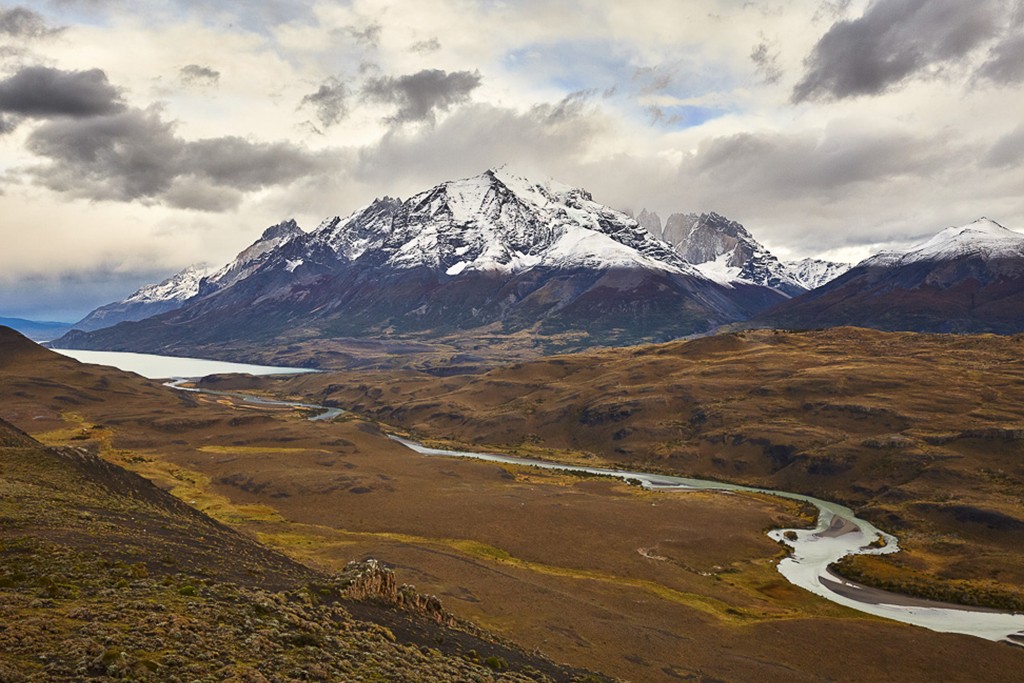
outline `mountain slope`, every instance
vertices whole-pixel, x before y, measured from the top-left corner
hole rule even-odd
[[[653,237],[628,216],[594,202],[586,191],[552,182],[535,183],[499,168],[471,178],[443,183],[405,201],[384,196],[346,218],[330,217],[311,233],[298,235],[262,253],[239,273],[224,271],[206,280],[199,295],[177,311],[156,318],[87,335],[71,333],[57,343],[67,347],[184,352],[230,340],[277,343],[329,337],[412,337],[427,339],[529,331],[549,339],[570,333],[580,346],[666,339],[707,331],[720,324],[746,318],[778,300],[777,294],[748,283],[721,285],[703,276],[668,244]]]
[[[61,336],[71,329],[71,324],[62,322],[39,321],[15,318],[0,317],[0,325],[15,329],[31,339],[39,341],[48,341]]]
[[[806,258],[799,261],[785,262],[784,264],[796,280],[808,290],[815,289],[835,279],[850,269],[851,264],[827,261],[813,258]]]
[[[203,265],[192,265],[157,284],[144,286],[123,300],[104,305],[92,311],[71,327],[75,330],[91,331],[115,325],[121,322],[141,320],[179,307],[187,300],[198,294],[200,280],[211,273],[210,267]]]
[[[793,273],[750,234],[741,224],[712,212],[701,214],[671,214],[656,236],[674,245],[683,258],[709,277],[723,283],[743,282],[773,289],[788,297],[799,295],[808,289]],[[649,230],[660,223],[657,214],[648,214],[645,210],[641,214]]]
[[[807,294],[785,303],[755,319],[756,324],[800,329],[846,325],[854,325],[879,329],[936,332],[988,332],[1011,334],[1024,331],[1024,236],[985,218],[968,225],[945,229],[924,243],[902,252],[883,252],[863,261],[838,278]]]
[[[231,285],[251,273],[266,255],[292,239],[304,234],[293,219],[268,228],[254,243],[238,254],[234,260],[218,269],[206,264],[192,265],[158,284],[144,286],[123,300],[101,306],[73,325],[73,330],[92,331],[112,326],[125,321],[138,321],[180,308],[184,303],[200,294],[207,294]]]
[[[445,681],[608,680],[601,676],[556,665],[449,615],[438,603],[397,584],[393,573],[374,561],[354,563],[334,575],[301,564],[216,521],[142,477],[98,456],[107,426],[85,423],[66,437],[73,446],[46,447],[0,417],[0,644],[0,680],[80,681],[95,680],[171,681],[368,680]],[[180,407],[178,394],[130,374],[81,364],[44,349],[6,328],[0,328],[0,387],[19,388],[17,400],[46,405],[46,392],[70,381],[71,392],[95,405],[122,400],[136,408],[132,393],[161,407],[163,416]],[[180,429],[191,421],[180,413],[162,427]],[[130,450],[119,451],[137,464],[153,460]],[[36,429],[39,406],[21,419]]]

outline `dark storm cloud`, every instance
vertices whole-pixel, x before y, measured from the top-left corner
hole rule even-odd
[[[347,100],[348,96],[348,89],[339,79],[332,77],[322,84],[315,93],[305,95],[301,101],[300,106],[310,105],[315,109],[317,118],[323,125],[328,127],[338,123],[348,114]]]
[[[806,61],[807,71],[792,93],[793,102],[815,99],[839,99],[852,96],[880,94],[913,76],[958,60],[996,35],[1007,12],[1006,0],[875,0],[860,18],[835,23],[819,41]]]
[[[454,105],[468,101],[471,92],[481,84],[480,72],[459,71],[450,73],[434,69],[397,77],[383,77],[369,79],[364,86],[363,93],[367,99],[398,105],[398,110],[390,120],[399,123],[414,121],[433,121],[436,111],[447,111]]]
[[[190,85],[215,85],[219,82],[220,76],[220,72],[208,67],[195,64],[190,64],[181,68],[179,72],[180,78],[183,83]]]
[[[30,66],[24,68],[0,83],[0,112],[35,118],[70,117],[81,118],[109,114],[125,109],[118,90],[109,83],[104,72],[98,69],[83,71],[67,71],[39,66]]]
[[[190,172],[207,179],[216,185],[249,191],[285,183],[314,172],[324,164],[323,159],[288,142],[264,143],[254,143],[239,137],[221,137],[190,142],[179,142],[183,151],[175,167],[171,169],[176,176]]]
[[[42,38],[58,33],[64,29],[49,27],[41,15],[24,7],[17,6],[9,9],[0,8],[0,35],[23,38]]]
[[[173,124],[163,120],[158,110],[129,109],[112,115],[85,119],[66,119],[47,122],[32,132],[27,143],[29,150],[53,163],[31,169],[29,173],[38,182],[54,190],[90,199],[160,203],[201,210],[222,210],[237,205],[242,192],[290,182],[324,167],[324,159],[289,143],[254,143],[238,137],[224,137],[193,141],[183,140],[175,134]]]

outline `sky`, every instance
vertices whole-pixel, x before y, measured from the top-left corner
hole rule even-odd
[[[853,263],[883,248],[903,248],[947,227],[987,217],[1024,231],[1024,0],[642,0],[360,0],[327,2],[191,0],[43,0],[11,5],[0,2],[0,315],[70,321],[194,263],[224,264],[269,226],[291,217],[309,231],[327,216],[348,214],[380,196],[407,197],[442,182],[507,164],[521,174],[587,188],[597,201],[619,209],[660,213],[716,211],[742,224],[783,260],[815,256]]]

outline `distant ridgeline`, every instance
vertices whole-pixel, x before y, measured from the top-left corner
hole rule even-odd
[[[744,227],[717,214],[672,214],[663,226],[658,215],[643,211],[637,218],[596,203],[586,191],[549,181],[536,183],[499,168],[471,178],[443,183],[403,201],[385,196],[346,218],[332,217],[307,234],[291,220],[274,226],[222,268],[194,267],[93,312],[53,345],[70,348],[192,353],[229,344],[280,347],[317,339],[360,338],[455,342],[523,334],[546,350],[574,350],[596,345],[628,345],[710,333],[726,324],[793,327],[856,325],[898,330],[1018,332],[1024,328],[1024,316],[1019,315],[1024,237],[987,220],[947,231],[905,254],[881,254],[853,267],[814,259],[784,264],[756,241]],[[939,312],[954,309],[953,321]]]

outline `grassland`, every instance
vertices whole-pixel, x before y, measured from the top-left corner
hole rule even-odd
[[[859,579],[882,585],[906,584],[918,593],[1013,608],[1024,595],[1024,337],[926,335],[841,329],[801,333],[746,332],[684,342],[559,357],[499,368],[485,374],[438,378],[418,372],[334,374],[261,382],[262,388],[341,406],[409,431],[424,440],[576,462],[607,463],[803,492],[853,505],[860,514],[900,536],[906,553],[849,564]]]
[[[828,603],[791,586],[775,571],[774,562],[784,552],[763,533],[771,527],[801,523],[802,510],[782,501],[758,496],[699,493],[683,495],[653,493],[612,481],[496,464],[417,456],[383,436],[380,420],[453,442],[501,444],[501,439],[468,434],[471,418],[440,417],[437,430],[425,430],[434,413],[457,414],[449,398],[467,390],[477,403],[494,401],[493,413],[483,421],[493,428],[519,414],[538,419],[550,408],[515,383],[556,391],[561,386],[547,374],[564,372],[573,359],[554,359],[551,367],[529,364],[475,377],[438,378],[409,373],[338,375],[263,384],[263,391],[351,401],[366,411],[331,423],[310,423],[301,412],[261,411],[173,391],[138,378],[44,355],[0,368],[0,386],[8,419],[53,443],[72,443],[139,472],[188,503],[307,566],[326,573],[342,571],[350,560],[380,559],[424,593],[436,594],[450,612],[558,661],[636,681],[713,680],[817,681],[822,680],[1002,680],[1022,662],[1020,650],[964,636],[942,635],[873,618]],[[507,447],[596,461],[618,457],[553,436],[565,427],[564,418]],[[495,381],[509,392],[503,396],[473,383]],[[671,458],[647,461],[669,470]],[[894,649],[901,654],[895,661],[879,654]],[[408,421],[397,406],[406,401]],[[590,356],[579,367],[597,365]]]

